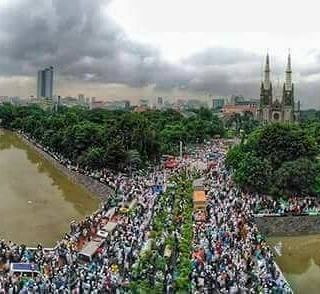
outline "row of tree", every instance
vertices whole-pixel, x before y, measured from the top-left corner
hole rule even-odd
[[[168,292],[181,293],[191,293],[191,288],[190,277],[192,270],[191,258],[193,233],[192,218],[192,180],[188,179],[186,172],[182,172],[178,175],[174,175],[170,180],[175,185],[168,188],[164,194],[159,196],[152,222],[152,230],[149,235],[150,246],[144,251],[140,255],[138,260],[131,269],[132,280],[130,287],[133,293],[164,293]]]
[[[45,111],[37,106],[26,106],[16,107],[9,104],[0,106],[0,113],[1,125],[6,128],[22,130],[39,142],[77,164],[95,169],[106,167],[117,170],[129,167],[134,168],[149,161],[158,161],[162,154],[178,154],[180,140],[186,145],[200,142],[217,135],[224,136],[224,128],[222,122],[208,109],[199,109],[192,118],[186,118],[180,113],[174,110],[158,111],[149,111],[141,113],[118,111],[109,111],[101,109],[89,110],[78,107],[70,108],[61,108],[56,112]]]
[[[262,192],[277,196],[292,195],[317,195],[319,191],[319,176],[320,166],[317,157],[319,149],[316,138],[312,134],[313,131],[303,125],[275,124],[271,124],[260,128],[251,133],[245,142],[232,148],[228,153],[226,161],[227,166],[234,170],[234,181],[243,188],[252,191]]]

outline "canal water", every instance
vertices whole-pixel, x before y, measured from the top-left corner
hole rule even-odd
[[[288,237],[273,237],[268,240],[272,247],[276,246],[278,252],[281,256],[275,254],[277,263],[296,294],[302,294],[306,293],[311,294],[316,294],[320,293],[320,235],[306,235],[308,236]]]
[[[9,240],[30,246],[34,246],[40,243],[46,246],[53,246],[57,240],[63,236],[65,232],[69,231],[71,221],[81,219],[93,212],[99,207],[99,202],[97,198],[78,185],[69,180],[67,176],[53,166],[49,161],[45,159],[30,146],[24,143],[16,134],[1,130],[0,131],[0,239]]]

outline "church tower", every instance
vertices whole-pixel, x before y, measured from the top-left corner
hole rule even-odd
[[[282,98],[283,112],[283,121],[286,122],[292,122],[294,119],[294,86],[292,82],[292,76],[291,61],[291,57],[290,52],[288,56],[287,66],[285,74],[285,82],[283,86],[283,94]]]
[[[270,119],[270,108],[272,104],[273,100],[273,96],[272,85],[270,78],[270,65],[269,54],[267,54],[266,59],[266,61],[264,73],[264,79],[261,84],[260,103],[261,112],[260,113],[260,119],[265,122],[269,121]]]
[[[285,81],[283,85],[282,98],[281,93],[279,98],[275,97],[276,99],[273,98],[273,92],[272,85],[270,77],[270,65],[269,54],[267,54],[263,80],[261,83],[260,99],[259,118],[260,121],[265,124],[268,123],[291,123],[300,120],[300,102],[296,108],[294,97],[294,85],[292,82],[291,56],[289,51],[287,62],[287,65],[285,73]]]

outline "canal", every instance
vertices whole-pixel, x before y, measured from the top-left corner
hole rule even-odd
[[[97,198],[85,190],[80,186],[74,183],[64,174],[53,166],[49,161],[45,159],[30,146],[24,143],[16,134],[1,130],[0,131],[0,239],[2,238],[30,246],[34,246],[40,243],[46,246],[53,246],[57,240],[63,236],[65,232],[69,231],[69,225],[72,220],[79,220],[93,212],[99,207],[99,202]]]
[[[306,235],[308,236],[288,237],[275,237],[269,238],[269,242],[272,247],[276,246],[277,250],[280,255],[275,254],[277,263],[296,294],[305,294],[303,293],[313,294],[320,293],[320,235]]]

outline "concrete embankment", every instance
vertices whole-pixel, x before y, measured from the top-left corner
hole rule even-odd
[[[105,200],[107,196],[113,194],[113,190],[109,187],[90,177],[76,172],[69,169],[60,163],[47,153],[43,150],[35,145],[24,137],[19,134],[18,135],[26,144],[30,146],[34,149],[52,164],[59,170],[63,173],[73,182],[80,185],[85,189],[99,197],[101,200]]]
[[[270,236],[287,236],[315,234],[320,234],[320,216],[279,216],[281,217],[275,216],[267,216],[263,217],[256,217],[255,220],[258,226],[260,231],[265,235]]]

